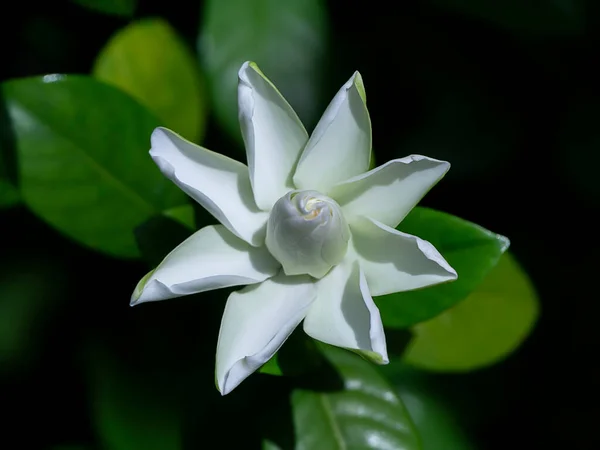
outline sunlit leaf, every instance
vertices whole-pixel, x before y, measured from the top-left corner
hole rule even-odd
[[[537,318],[539,307],[536,294],[528,277],[511,255],[505,252],[497,266],[493,268],[478,288],[465,299],[431,320],[413,326],[414,337],[409,344],[405,354],[405,362],[420,368],[437,371],[466,371],[489,365],[502,359],[520,345],[530,332]]]
[[[204,82],[199,71],[195,57],[168,23],[161,18],[137,20],[117,32],[100,52],[96,60],[93,71],[94,76],[127,92],[147,107],[159,118],[162,125],[174,130],[189,140],[197,142],[201,139],[204,133],[206,117],[205,93]]]

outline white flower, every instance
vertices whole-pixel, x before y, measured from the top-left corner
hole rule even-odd
[[[140,280],[130,304],[162,300],[229,286],[249,285],[228,297],[221,325],[216,356],[216,381],[221,394],[226,394],[271,358],[301,321],[306,334],[323,342],[356,351],[380,364],[389,362],[380,314],[371,296],[416,289],[456,279],[456,273],[430,243],[394,229],[449,168],[449,163],[417,155],[392,160],[368,172],[371,150],[371,127],[362,80],[358,71],[336,94],[310,138],[292,108],[254,63],[244,63],[239,72],[238,102],[240,123],[246,147],[248,166],[188,142],[168,129],[158,128],[152,133],[150,154],[164,174],[218,219],[222,225],[208,226],[198,231],[172,251],[157,268]]]

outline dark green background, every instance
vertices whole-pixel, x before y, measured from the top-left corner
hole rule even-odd
[[[534,280],[542,305],[542,317],[529,341],[502,364],[470,374],[433,377],[433,386],[448,398],[467,434],[483,449],[543,448],[588,449],[600,447],[597,425],[599,399],[597,259],[598,221],[591,215],[599,207],[600,132],[599,6],[593,1],[467,1],[433,0],[412,2],[327,2],[331,27],[322,108],[354,70],[362,72],[373,126],[373,143],[378,163],[414,152],[449,160],[454,164],[443,183],[426,197],[422,204],[460,216],[511,238],[511,250]],[[130,325],[129,294],[148,266],[140,262],[124,262],[87,251],[50,229],[22,207],[0,211],[0,280],[11,275],[20,262],[29,268],[34,261],[54,263],[65,276],[55,278],[60,303],[39,321],[40,345],[24,368],[0,370],[0,401],[3,413],[1,447],[6,442],[20,443],[19,448],[43,448],[62,443],[89,443],[93,438],[84,368],[90,334],[114,341],[100,343],[118,350],[119,356],[142,370],[135,360],[135,344],[142,339]],[[51,73],[90,73],[95,56],[113,32],[125,25],[129,19],[95,13],[68,1],[38,2],[20,1],[3,7],[0,31],[2,50],[0,80]],[[179,0],[158,2],[142,0],[133,17],[159,15],[167,19],[195,49],[202,3]],[[170,309],[149,308],[138,321],[194,331],[203,317],[218,316],[223,304],[221,295],[192,308],[186,300]],[[245,419],[252,411],[252,404],[240,403],[241,394],[224,398],[221,411],[230,411],[228,431],[255,433]],[[212,373],[188,372],[182,360],[202,344],[209,349],[216,339],[216,327],[189,338],[189,347],[180,350],[182,371],[199,385],[212,385]],[[236,144],[210,122],[204,146],[233,155],[240,155]],[[196,434],[211,437],[223,424],[200,412],[194,427]],[[239,389],[247,395],[265,380],[256,376]],[[2,142],[11,143],[1,102]],[[168,340],[157,340],[158,353],[171,354]],[[182,231],[163,244],[168,249],[186,233]],[[198,314],[187,318],[190,309]]]

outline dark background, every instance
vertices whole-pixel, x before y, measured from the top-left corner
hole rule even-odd
[[[600,449],[598,380],[597,283],[599,265],[596,261],[598,222],[593,214],[599,205],[600,133],[599,4],[562,2],[549,20],[550,1],[508,2],[504,8],[490,1],[487,19],[431,2],[329,2],[330,43],[325,103],[356,69],[365,81],[374,133],[374,148],[378,163],[415,152],[453,162],[442,188],[434,189],[421,204],[447,211],[511,238],[511,250],[533,279],[542,305],[542,314],[534,333],[520,349],[501,364],[471,374],[436,377],[436,388],[450,399],[465,430],[481,449],[531,448]],[[130,343],[115,316],[129,314],[127,296],[147,266],[105,257],[79,247],[42,223],[21,206],[0,212],[0,271],[50,260],[57,266],[57,308],[42,311],[41,326],[31,333],[41,336],[39,347],[22,366],[0,370],[1,439],[19,444],[19,448],[48,448],[56,443],[92,443],[94,436],[89,416],[88,398],[80,349],[90,329],[115,328],[114,344],[128,359]],[[49,73],[89,73],[96,54],[112,34],[129,20],[96,13],[66,1],[44,2],[21,1],[2,7],[0,32],[2,49],[0,80]],[[142,0],[134,17],[160,15],[167,19],[195,49],[202,2]],[[234,152],[232,143],[210,122],[204,146]],[[229,427],[247,428],[242,415],[252,409],[227,398],[223,407],[237,407]],[[177,309],[165,319],[176,321]],[[110,284],[98,279],[109,276]],[[218,300],[211,303],[218,313]]]

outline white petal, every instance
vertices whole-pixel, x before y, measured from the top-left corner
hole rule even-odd
[[[216,379],[219,390],[224,395],[230,392],[271,358],[305,316],[307,309],[315,297],[314,282],[307,276],[288,277],[281,273],[259,285],[247,287],[230,295],[225,308],[218,340],[216,360]]]
[[[247,168],[244,164],[189,142],[170,130],[163,128],[158,128],[152,133],[150,154],[162,172],[166,176],[207,210],[233,233],[253,245],[260,245],[264,242],[265,226],[268,215],[258,209],[254,201]]]
[[[312,134],[300,159],[294,178],[294,183],[298,189],[313,189],[326,194],[332,185],[364,172],[368,169],[371,147],[371,125],[366,103],[363,83],[359,73],[355,72],[351,79],[341,88],[327,108]]]
[[[457,279],[456,272],[430,243],[417,237],[396,230],[372,219],[363,217],[351,224],[352,236],[352,244],[359,260],[360,267],[364,270],[371,293],[375,296],[411,290],[433,285]]]
[[[308,139],[308,134],[295,112],[285,99],[254,63],[246,62],[239,71],[238,100],[240,125],[246,148],[250,177],[256,203],[261,210],[268,211],[278,199],[294,188],[292,181],[292,171]]]
[[[429,190],[443,177],[450,167],[450,163],[418,155],[412,155],[407,157],[390,161],[368,172],[345,181],[334,186],[329,195],[339,203],[349,221],[356,216],[366,216],[371,217],[391,227],[396,227]]]
[[[304,329],[307,334],[316,339],[329,344],[357,351],[380,364],[388,364],[388,358],[384,332],[379,311],[373,301],[364,275],[357,262],[351,258],[347,258],[316,284],[317,290],[317,299],[310,307],[304,322]]]
[[[279,265],[264,247],[254,247],[235,236],[222,225],[206,227],[196,232],[177,247],[164,259],[158,267],[143,278],[136,288],[131,300],[131,306],[139,303],[162,300],[220,288],[261,282],[275,274],[279,269]]]

